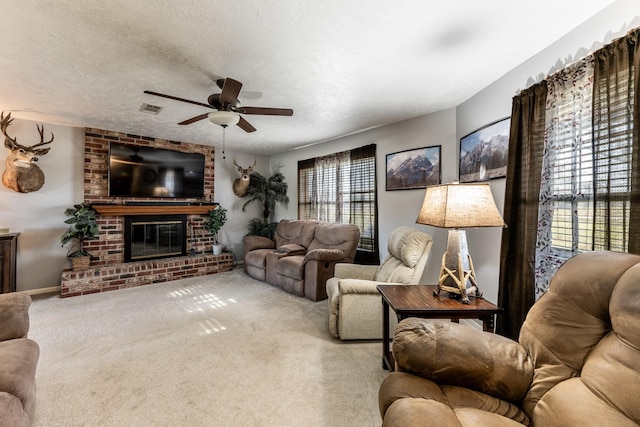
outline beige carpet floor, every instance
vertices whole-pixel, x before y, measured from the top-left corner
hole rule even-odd
[[[312,302],[250,278],[238,268],[231,272],[98,294],[62,299],[55,296],[35,297],[30,311],[31,327],[29,336],[40,344],[41,353],[37,371],[37,405],[34,426],[349,426],[381,426],[377,397],[379,385],[388,373],[381,368],[381,344],[377,342],[342,342],[329,336],[327,322],[327,301]]]

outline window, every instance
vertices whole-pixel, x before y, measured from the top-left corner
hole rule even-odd
[[[556,74],[548,79],[548,90],[546,102],[544,147],[538,213],[538,226],[536,246],[536,300],[548,289],[550,279],[559,266],[566,260],[580,251],[588,250],[592,244],[593,206],[593,178],[591,116],[592,112],[593,58],[590,57]]]
[[[629,251],[631,206],[632,200],[633,131],[634,87],[632,76],[632,64],[618,68],[608,66],[609,59],[603,53],[600,58],[592,55],[549,78],[545,115],[544,149],[539,203],[538,234],[536,245],[536,299],[548,289],[550,279],[560,265],[569,258],[581,252],[595,250]]]
[[[328,222],[356,224],[359,228],[361,234],[355,261],[359,263],[379,264],[379,254],[377,233],[376,166],[375,145],[369,145],[360,148],[298,162],[298,219],[313,219]]]
[[[640,110],[637,106],[640,99],[640,29],[634,29],[626,35],[597,50],[587,58],[524,90],[513,98],[504,215],[509,228],[503,233],[500,269],[499,305],[505,308],[504,315],[498,318],[498,332],[516,340],[529,309],[540,295],[548,289],[549,278],[554,274],[556,267],[573,254],[586,250],[612,250],[640,254],[640,126]]]

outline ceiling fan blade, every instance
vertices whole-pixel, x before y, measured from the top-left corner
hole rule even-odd
[[[247,122],[244,118],[240,117],[239,121],[237,124],[240,128],[249,133],[256,131],[256,127],[255,129],[248,121]]]
[[[209,113],[205,113],[199,115],[183,121],[177,124],[180,125],[187,125],[204,119],[207,118]]]
[[[237,98],[242,87],[242,83],[230,78],[225,78],[224,82],[220,96],[220,101],[226,104],[235,105],[237,102]]]
[[[288,116],[293,116],[293,109],[276,108],[254,107],[241,107],[235,110],[240,113],[255,115],[265,115]]]
[[[145,89],[144,93],[162,97],[170,99],[188,103],[214,109],[216,109],[210,105],[203,103],[186,99],[173,96],[146,90]]]

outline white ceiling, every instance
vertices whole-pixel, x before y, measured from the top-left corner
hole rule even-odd
[[[293,108],[293,117],[244,115],[258,131],[248,134],[236,126],[227,130],[227,149],[269,155],[452,107],[458,105],[611,4],[614,0],[433,0],[427,1],[395,0],[146,0],[0,0],[0,24],[2,43],[0,62],[0,108],[16,117],[48,123],[97,128],[203,144],[221,145],[222,129],[206,120],[186,126],[177,126],[180,121],[211,110],[142,93],[146,89],[205,103],[209,94],[219,92],[214,80],[229,76],[244,83],[239,100],[247,106]],[[139,111],[142,102],[164,107],[158,116]]]

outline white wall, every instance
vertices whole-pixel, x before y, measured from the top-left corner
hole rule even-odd
[[[61,247],[60,238],[66,229],[64,212],[66,208],[83,200],[84,129],[45,124],[45,139],[53,132],[55,136],[48,154],[39,158],[38,166],[44,171],[45,183],[40,190],[28,193],[19,193],[0,185],[0,227],[9,227],[11,231],[21,233],[18,239],[17,274],[17,290],[21,291],[39,288],[59,286],[61,271],[69,266],[66,256],[66,248]],[[15,119],[6,132],[23,145],[32,145],[40,140],[36,128],[36,122]],[[0,149],[0,164],[3,172],[8,151],[3,145]]]
[[[458,178],[458,144],[460,138],[489,123],[510,116],[512,99],[516,93],[580,58],[634,28],[640,26],[640,3],[636,0],[618,0],[602,12],[526,62],[513,70],[456,108],[342,138],[332,142],[271,157],[272,162],[283,162],[286,166],[285,175],[292,188],[297,181],[296,174],[297,160],[328,154],[372,143],[377,143],[379,217],[381,245],[385,245],[390,231],[398,225],[408,225],[428,231],[434,238],[434,244],[423,281],[436,283],[442,254],[446,248],[446,231],[415,224],[424,190],[413,190],[386,192],[384,185],[385,155],[393,152],[433,145],[442,145],[442,183]],[[486,298],[493,302],[497,302],[501,229],[472,229],[467,231],[469,250],[473,258],[479,285]],[[505,178],[489,181],[497,205],[502,212],[504,204]],[[278,209],[278,218],[297,218],[297,196],[291,192],[292,202],[289,209]]]
[[[222,150],[217,148],[215,159],[215,201],[228,210],[227,215],[227,222],[222,228],[219,234],[221,243],[230,246],[238,259],[243,259],[243,251],[242,238],[248,231],[248,224],[251,219],[262,215],[262,207],[257,203],[253,203],[247,207],[245,212],[241,211],[242,205],[249,199],[236,197],[232,190],[233,181],[241,176],[234,165],[234,159],[241,167],[246,168],[256,161],[255,171],[266,177],[271,175],[268,157],[239,152],[227,151],[223,160]]]
[[[511,114],[512,99],[517,93],[581,58],[617,38],[625,35],[629,30],[640,26],[640,2],[636,0],[618,0],[602,12],[544,50],[510,72],[459,106],[456,111],[456,131],[458,139],[483,126]],[[473,258],[479,284],[487,299],[497,302],[501,229],[479,229],[467,231],[470,252]],[[496,203],[502,212],[504,204],[505,192],[505,178],[490,182]]]
[[[379,238],[382,260],[388,254],[386,244],[392,230],[401,225],[409,225],[429,233],[434,237],[434,247],[426,268],[425,280],[430,283],[437,281],[441,256],[446,247],[446,231],[432,227],[414,224],[424,197],[424,189],[385,191],[386,155],[397,152],[415,148],[440,145],[442,160],[442,182],[449,182],[457,178],[457,145],[455,131],[455,109],[450,109],[429,115],[374,129],[326,143],[316,145],[303,149],[272,156],[271,164],[283,164],[282,171],[290,188],[290,203],[288,209],[277,206],[276,213],[278,219],[297,219],[297,161],[347,150],[374,143],[376,148],[378,200]]]
[[[242,236],[246,233],[248,220],[260,215],[260,207],[252,204],[245,213],[240,211],[244,200],[234,196],[230,186],[238,176],[233,159],[245,167],[257,159],[256,171],[268,177],[279,163],[289,185],[290,204],[288,208],[276,207],[277,219],[297,217],[297,161],[353,148],[373,143],[377,144],[377,168],[381,257],[386,255],[386,242],[392,229],[399,225],[410,225],[433,234],[435,241],[425,277],[427,282],[436,282],[441,256],[446,247],[446,230],[414,224],[425,190],[384,191],[385,155],[394,152],[434,145],[442,145],[442,182],[449,182],[458,177],[458,142],[461,137],[491,122],[510,115],[512,97],[522,89],[640,25],[640,3],[636,0],[618,0],[607,9],[456,108],[382,127],[327,143],[266,158],[245,153],[227,151],[226,159],[222,159],[221,150],[216,150],[215,200],[228,210],[228,220],[221,232],[222,240],[232,247],[237,256],[242,257]],[[12,231],[21,233],[18,243],[18,291],[58,286],[61,270],[68,267],[65,248],[60,248],[60,236],[65,230],[64,208],[82,201],[84,131],[80,129],[45,124],[47,133],[53,131],[56,136],[52,149],[39,163],[46,176],[45,186],[37,192],[22,195],[0,185],[0,227],[9,227]],[[500,239],[500,229],[468,230],[468,241],[481,288],[490,301],[497,301],[497,289]],[[25,145],[38,141],[34,122],[16,119],[8,131]],[[499,209],[504,205],[504,179],[490,181]],[[4,165],[8,151],[0,146],[0,165]]]

